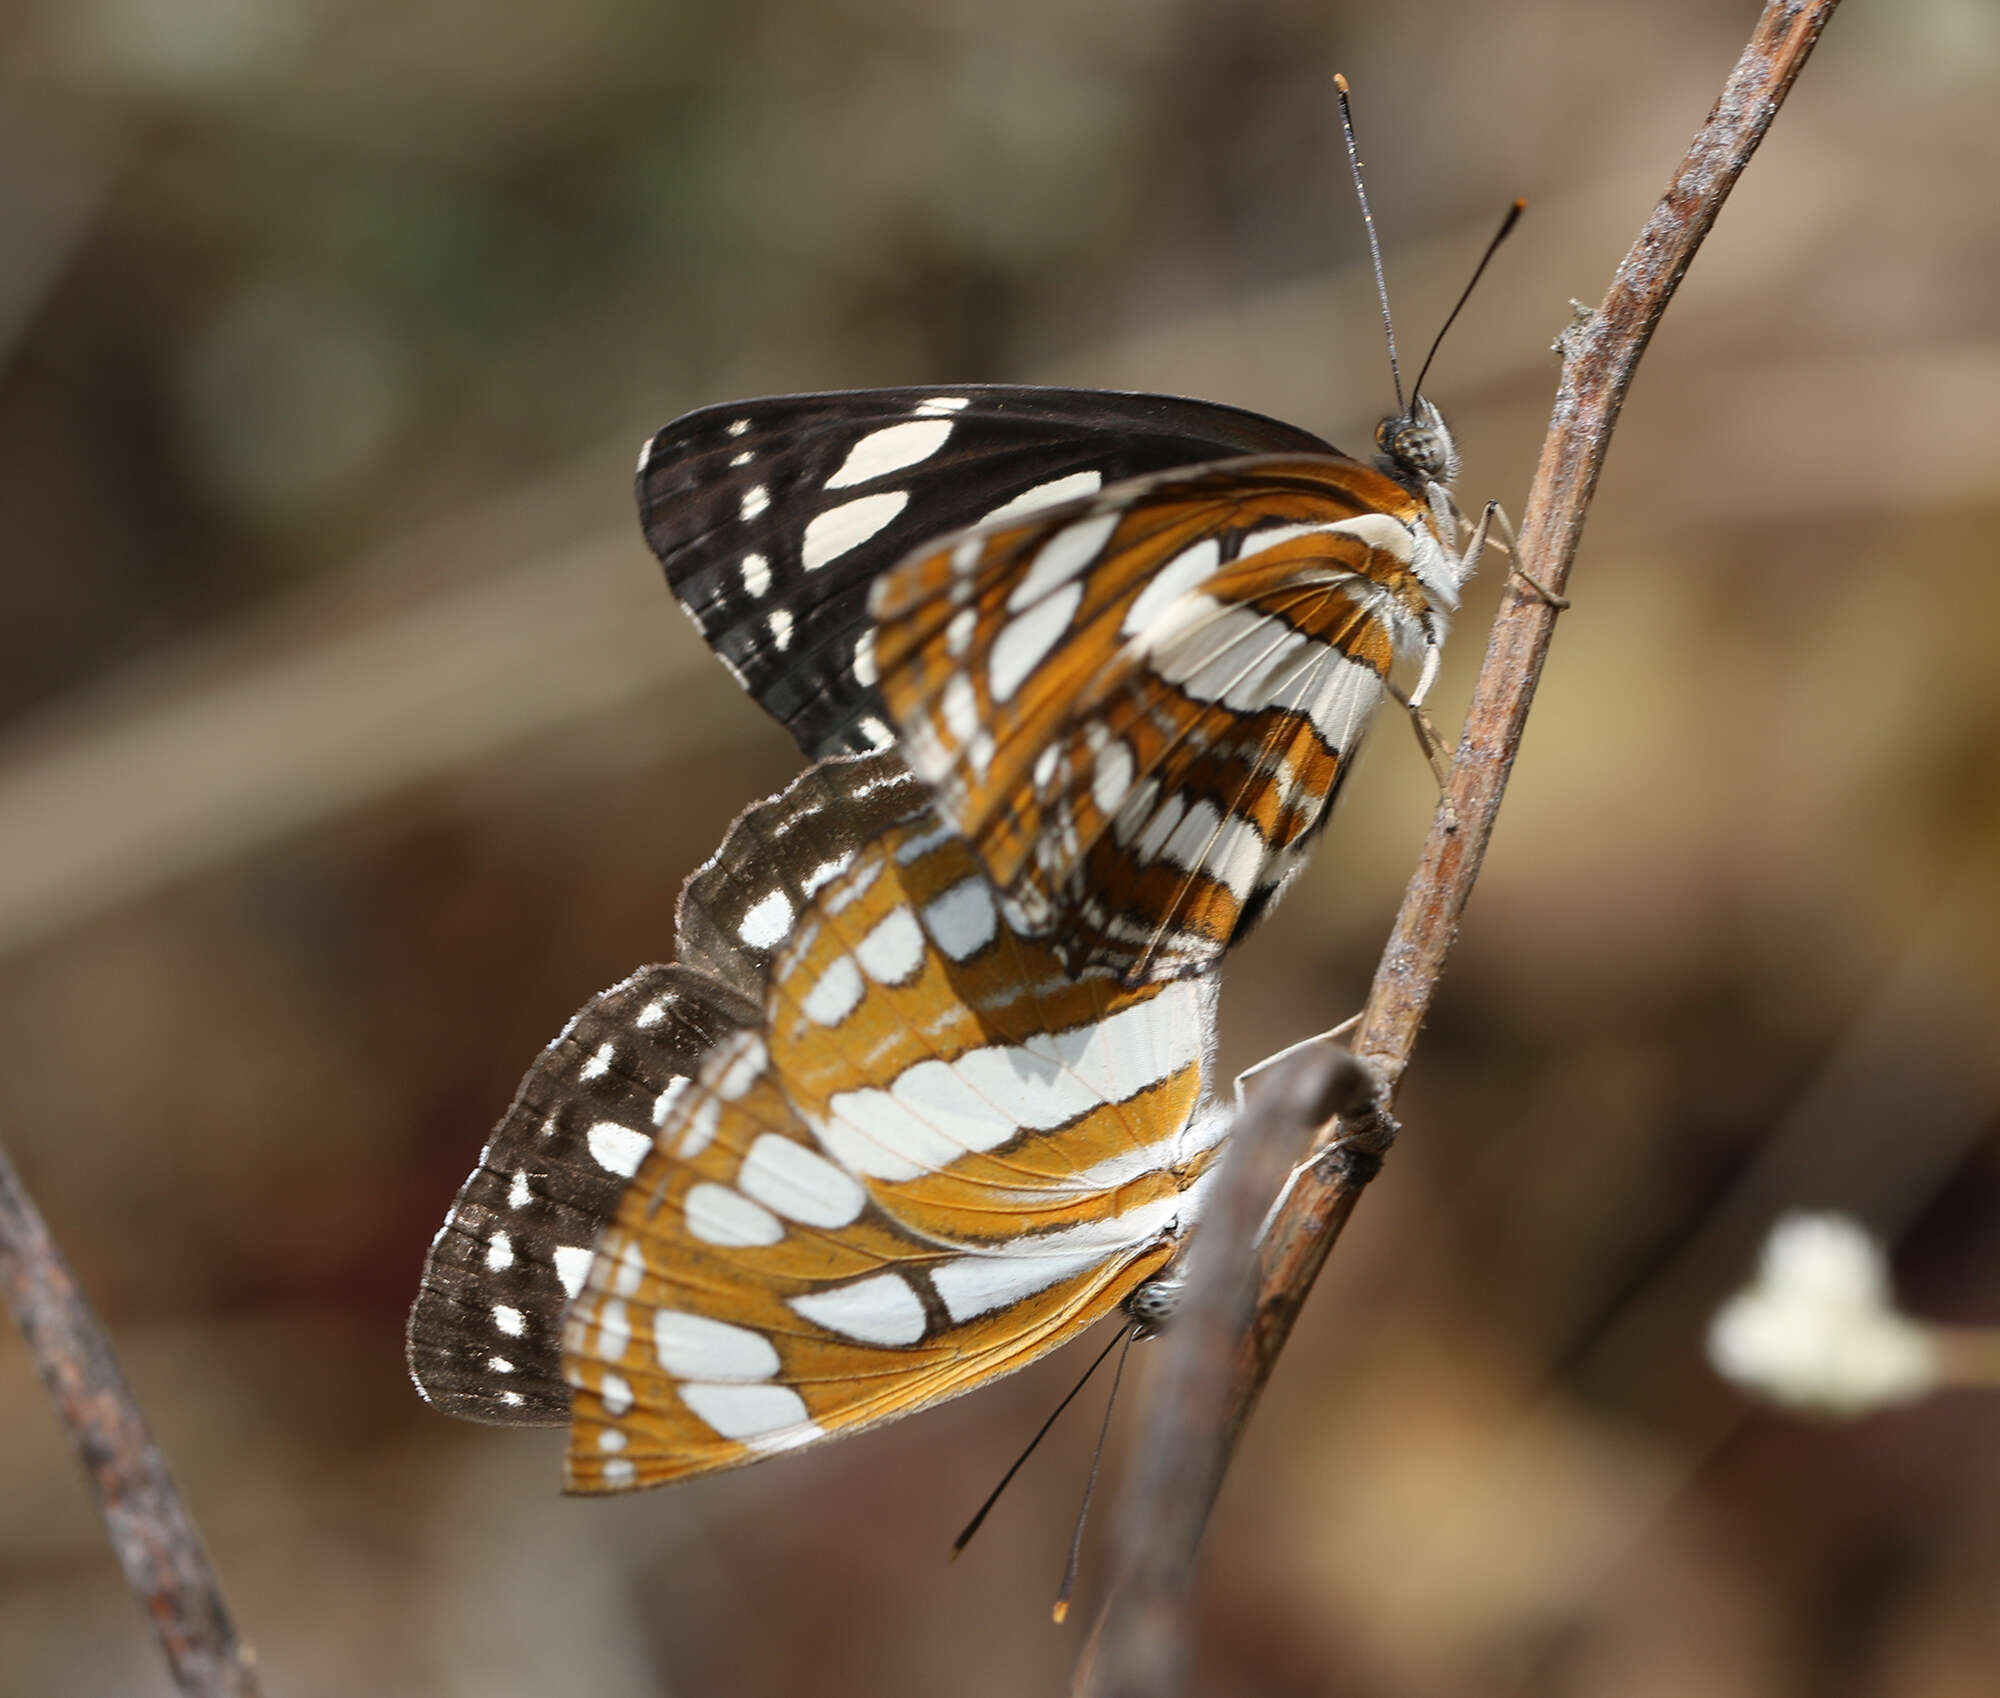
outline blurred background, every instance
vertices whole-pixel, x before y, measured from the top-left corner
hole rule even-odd
[[[1046,1624],[1095,1418],[1073,1415],[959,1565],[945,1546],[1081,1363],[1073,1354],[940,1411],[807,1455],[624,1502],[562,1500],[558,1436],[465,1428],[422,1407],[403,1376],[400,1329],[429,1237],[523,1068],[589,993],[670,952],[674,893],[736,811],[797,766],[673,610],[634,521],[628,477],[641,438],[690,406],[779,389],[983,379],[1141,386],[1245,403],[1363,447],[1389,391],[1329,83],[1350,76],[1406,349],[1426,342],[1510,196],[1531,211],[1449,344],[1432,384],[1467,447],[1462,496],[1522,506],[1573,296],[1594,302],[1749,33],[1754,4],[1295,0],[570,0],[13,0],[0,25],[0,1133],[114,1332],[276,1694],[1028,1694],[1060,1690],[1081,1635]],[[1756,1413],[1710,1375],[1700,1335],[1781,1207],[1839,1204],[1888,1237],[1908,1304],[1956,1321],[2000,1321],[2000,807],[2000,350],[1993,281],[2000,268],[2000,14],[1985,0],[1907,0],[1839,15],[1656,338],[1613,451],[1497,841],[1404,1097],[1405,1138],[1329,1265],[1229,1482],[1199,1597],[1200,1691],[1265,1695],[1990,1694],[2000,1680],[2000,1401],[1965,1393],[1839,1428]],[[0,1694],[53,1698],[169,1689],[21,1346],[0,1334]],[[1357,1008],[1434,795],[1412,738],[1386,723],[1312,867],[1228,976],[1223,1059],[1231,1069]],[[1498,588],[1476,585],[1433,708],[1454,724]],[[1090,1621],[1107,1569],[1096,1537],[1075,1622]]]

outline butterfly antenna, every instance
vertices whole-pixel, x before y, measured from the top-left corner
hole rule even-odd
[[[1486,248],[1471,277],[1434,340],[1421,368],[1412,392],[1413,396],[1421,393],[1424,380],[1447,333],[1463,308],[1497,250],[1512,232],[1526,206],[1525,199],[1516,198],[1506,214],[1500,227]]]
[[[1062,1413],[1078,1395],[1125,1335],[1121,1333],[1114,1336],[1092,1361],[1067,1395],[1061,1400],[954,1541],[949,1558],[954,1561],[970,1543],[1009,1484],[1046,1436]]]
[[[1395,338],[1378,235],[1366,194],[1350,106],[1349,86],[1343,74],[1336,73],[1334,80],[1351,175],[1367,234],[1399,416],[1406,411],[1401,384]]]
[[[1086,1521],[1100,1470],[1112,1414],[1132,1342],[1138,1331],[1137,1324],[1127,1326],[1113,1343],[1125,1346],[1119,1356],[1077,1518],[1062,1581],[1052,1609],[1052,1620],[1059,1625],[1065,1621],[1079,1568]]]

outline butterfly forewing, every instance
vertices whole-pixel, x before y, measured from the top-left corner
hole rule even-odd
[[[1393,480],[1341,457],[1244,459],[1139,479],[1051,509],[949,538],[884,574],[872,595],[881,693],[912,768],[935,787],[941,816],[970,840],[1015,927],[1044,934],[1073,971],[1108,969],[1130,983],[1206,970],[1270,901],[1324,818],[1394,663],[1440,641],[1452,582],[1430,512]]]
[[[701,409],[663,428],[642,453],[637,481],[643,523],[673,590],[706,639],[760,703],[786,726],[810,756],[880,747],[888,737],[869,650],[868,585],[883,569],[948,532],[1154,471],[1248,454],[1331,451],[1311,433],[1237,408],[1173,397],[1053,388],[975,385],[788,396]]]
[[[763,1025],[722,1039],[678,1098],[622,1199],[565,1329],[566,1371],[575,1389],[567,1479],[585,1492],[664,1483],[907,1413],[1025,1365],[1101,1318],[1169,1258],[1213,1155],[1223,1122],[1202,1110],[1212,1030],[1212,980],[1125,988],[1070,978],[1052,949],[1008,928],[967,846],[928,815],[890,828],[811,895],[771,968]],[[865,772],[899,770],[888,757],[840,764]]]
[[[560,1373],[561,1312],[582,1285],[597,1238],[652,1140],[657,1118],[719,1037],[762,1022],[768,966],[812,894],[885,828],[927,805],[925,789],[898,765],[838,763],[815,769],[782,795],[745,811],[710,861],[687,880],[679,899],[679,964],[645,968],[588,1003],[531,1068],[432,1245],[408,1325],[407,1358],[421,1394],[449,1414],[505,1424],[560,1424],[568,1418],[568,1394]]]

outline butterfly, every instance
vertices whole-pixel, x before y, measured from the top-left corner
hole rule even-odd
[[[920,1409],[1026,1365],[1147,1292],[1176,1255],[1228,1126],[1209,1098],[1215,982],[1210,975],[1132,987],[1070,976],[1049,944],[1011,929],[968,845],[939,820],[929,792],[892,754],[822,760],[780,795],[748,811],[682,893],[678,963],[646,969],[594,1000],[536,1063],[435,1242],[410,1324],[410,1358],[420,1389],[449,1412],[492,1421],[569,1421],[566,1485],[587,1493],[654,1485],[791,1449]]]
[[[1206,973],[1272,902],[1321,828],[1396,665],[1419,673],[1405,700],[1420,702],[1485,529],[1468,526],[1449,495],[1458,452],[1438,409],[1422,395],[1379,427],[1372,466],[1284,423],[1213,403],[1145,394],[980,385],[780,397],[705,408],[664,427],[642,452],[637,482],[643,523],[678,600],[731,671],[812,755],[896,744],[991,878],[1010,927],[1046,940],[1073,973],[1107,973],[1130,985]]]

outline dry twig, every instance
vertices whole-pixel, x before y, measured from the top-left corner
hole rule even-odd
[[[1108,1698],[1134,1698],[1179,1687],[1184,1644],[1181,1622],[1199,1540],[1226,1453],[1223,1440],[1230,1417],[1229,1374],[1237,1340],[1251,1312],[1257,1234],[1272,1202],[1307,1151],[1314,1131],[1335,1114],[1352,1113],[1380,1096],[1376,1083],[1350,1053],[1327,1045],[1306,1049],[1284,1061],[1259,1087],[1231,1133],[1228,1153],[1189,1254],[1184,1296],[1165,1339],[1152,1406],[1173,1416],[1146,1425],[1121,1508],[1119,1597],[1087,1655],[1085,1681]]]
[[[140,1411],[120,1373],[109,1343],[4,1151],[0,1151],[0,1285],[34,1356],[59,1416],[91,1479],[115,1554],[131,1589],[152,1623],[180,1691],[198,1698],[258,1698],[250,1650],[238,1639],[205,1549]]]
[[[1375,977],[1353,1048],[1379,1074],[1392,1098],[1410,1056],[1485,852],[1549,646],[1587,511],[1620,409],[1650,337],[1734,184],[1764,136],[1838,0],[1771,0],[1717,102],[1615,275],[1600,307],[1567,330],[1559,344],[1563,364],[1551,420],[1521,526],[1520,569],[1538,589],[1517,577],[1497,616],[1439,810]],[[1261,1393],[1308,1291],[1378,1163],[1379,1139],[1328,1127],[1323,1145],[1343,1158],[1321,1161],[1296,1184],[1266,1237],[1255,1314],[1239,1340],[1208,1480],[1210,1496],[1191,1526],[1197,1536],[1235,1440]],[[1163,1423],[1183,1418],[1164,1395],[1155,1404]]]

